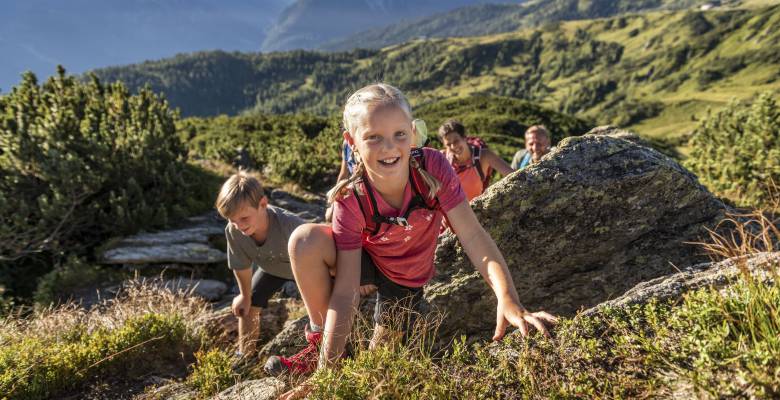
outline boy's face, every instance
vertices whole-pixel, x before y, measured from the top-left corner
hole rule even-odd
[[[251,236],[257,232],[266,228],[267,220],[263,215],[267,204],[267,198],[264,196],[257,207],[253,207],[249,204],[245,204],[236,212],[228,218],[228,221],[245,236]]]

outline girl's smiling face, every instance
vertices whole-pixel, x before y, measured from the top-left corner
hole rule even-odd
[[[409,162],[412,134],[411,118],[398,106],[380,106],[369,111],[364,115],[352,137],[347,139],[350,143],[355,145],[359,154],[372,181],[379,179],[408,179]]]

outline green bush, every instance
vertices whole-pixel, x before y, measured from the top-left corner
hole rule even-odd
[[[212,118],[189,118],[182,121],[179,127],[179,135],[187,142],[192,156],[219,160],[229,163],[236,161],[237,155],[243,150],[248,154],[248,166],[263,171],[270,178],[279,182],[295,182],[309,189],[324,189],[332,184],[337,174],[340,159],[339,146],[341,139],[338,121],[334,118],[317,117],[303,114],[293,115],[280,115],[252,114],[234,117],[221,116]]]
[[[202,172],[186,164],[186,150],[176,135],[175,124],[177,117],[164,100],[145,88],[132,97],[122,84],[103,85],[94,78],[87,84],[68,76],[61,67],[56,75],[40,86],[32,73],[26,74],[20,84],[0,99],[0,232],[0,273],[7,275],[9,270],[22,268],[31,262],[54,263],[63,249],[84,253],[106,237],[130,233],[142,228],[162,227],[194,211],[208,208],[212,197],[197,197],[203,189]]]
[[[35,336],[23,336],[15,338],[4,338],[4,344],[0,351],[0,392],[5,399],[36,399],[50,397],[75,388],[97,375],[102,376],[115,373],[127,376],[138,370],[150,370],[151,366],[178,357],[183,349],[195,345],[187,333],[186,325],[180,315],[147,314],[128,319],[123,325],[112,329],[102,327],[89,333],[84,327],[78,326],[67,332],[62,332],[54,339]]]
[[[33,298],[36,304],[44,306],[69,300],[68,296],[72,295],[75,290],[88,288],[92,286],[98,287],[107,285],[118,280],[120,274],[115,272],[113,273],[96,265],[87,264],[84,259],[71,255],[61,264],[57,266],[51,271],[40,278],[37,285]]]
[[[697,174],[704,184],[718,194],[727,197],[744,206],[770,206],[770,182],[780,183],[780,109],[772,93],[763,93],[750,105],[738,102],[734,102],[717,113],[709,113],[701,122],[694,132],[690,142],[692,150],[690,156],[685,165]]]
[[[232,366],[233,359],[230,353],[216,348],[208,351],[199,351],[195,353],[196,363],[193,367],[192,373],[187,377],[187,384],[197,389],[204,398],[209,397],[235,384],[238,376],[233,373]]]

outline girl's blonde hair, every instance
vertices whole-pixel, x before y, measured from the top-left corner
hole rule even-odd
[[[346,101],[343,114],[343,127],[355,138],[355,134],[368,113],[383,107],[392,106],[400,108],[408,118],[412,121],[412,113],[410,104],[402,92],[396,87],[382,83],[377,83],[362,88],[353,93]],[[355,152],[356,165],[351,176],[338,182],[328,193],[328,202],[332,203],[345,195],[346,191],[359,179],[365,174],[365,167],[360,156]],[[429,191],[429,196],[433,198],[441,186],[440,182],[423,168],[414,158],[410,158],[410,165],[418,170]]]

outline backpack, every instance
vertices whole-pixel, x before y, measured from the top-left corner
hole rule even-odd
[[[482,169],[480,160],[482,151],[488,148],[487,144],[480,138],[476,137],[467,137],[466,140],[471,152],[471,164],[476,168],[483,185],[483,190],[489,186],[493,173],[495,172],[492,167],[489,167],[487,173],[484,173]],[[456,165],[453,156],[451,163],[456,172],[459,173],[465,171],[472,166],[466,165]]]
[[[414,210],[421,208],[432,210],[437,210],[441,208],[437,197],[430,198],[428,189],[418,169],[410,166],[410,174],[409,179],[412,185],[413,196],[405,215],[398,217],[387,217],[380,214],[378,208],[374,191],[365,176],[360,178],[353,186],[352,190],[358,201],[358,204],[364,217],[366,224],[363,233],[372,236],[378,233],[383,223],[392,225],[405,226],[409,225],[407,219]],[[414,157],[421,169],[425,167],[424,153],[422,148],[412,148],[410,157]]]

